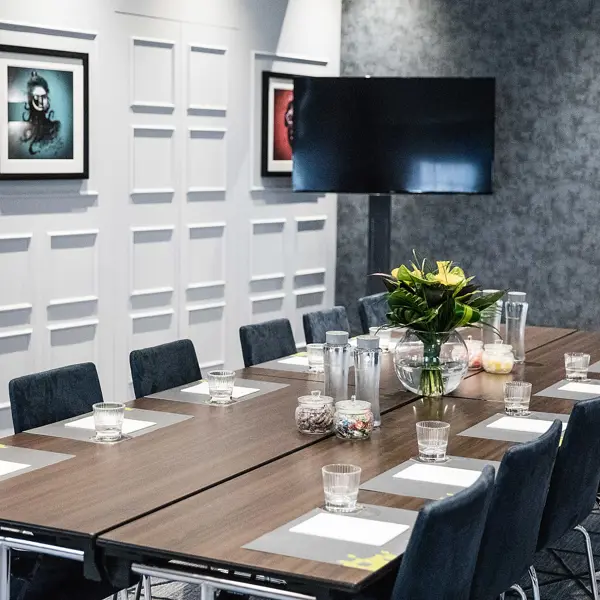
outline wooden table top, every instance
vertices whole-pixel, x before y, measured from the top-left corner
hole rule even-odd
[[[503,401],[503,386],[506,381],[520,380],[532,383],[532,395],[561,380],[565,376],[564,365],[564,352],[585,352],[591,355],[591,363],[600,360],[600,332],[586,332],[580,331],[568,335],[526,353],[526,363],[514,367],[512,372],[507,375],[499,375],[480,372],[468,378],[464,379],[452,395],[455,396],[501,402]]]
[[[103,535],[98,541],[108,554],[118,555],[125,546],[130,556],[138,550],[141,561],[185,560],[216,567],[243,568],[304,583],[308,581],[332,588],[355,592],[396,566],[399,559],[376,573],[326,563],[243,549],[244,545],[323,504],[321,466],[340,462],[361,465],[363,482],[415,456],[417,451],[415,421],[443,416],[451,424],[449,454],[482,459],[499,460],[511,443],[460,436],[456,434],[502,410],[497,404],[450,397],[435,402],[420,400],[386,414],[381,428],[369,441],[352,443],[330,438],[210,490],[206,491]],[[418,510],[426,500],[416,498],[360,491],[359,502],[414,510]],[[574,402],[555,399],[532,398],[532,410],[569,414]]]
[[[139,399],[129,405],[138,408],[191,415],[195,418],[113,445],[103,445],[75,440],[24,433],[2,439],[3,444],[76,455],[72,459],[0,482],[0,523],[47,532],[67,532],[85,535],[94,535],[222,482],[288,454],[314,444],[327,436],[301,434],[296,430],[294,412],[299,396],[308,394],[315,386],[313,382],[288,379],[267,378],[290,386],[225,408],[153,399]],[[386,411],[409,401],[406,396],[382,399],[382,410]]]

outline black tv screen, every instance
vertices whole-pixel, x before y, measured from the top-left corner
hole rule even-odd
[[[292,183],[294,191],[356,193],[444,193],[487,194],[492,192],[492,177],[494,154],[495,80],[490,78],[317,78],[297,77],[294,83],[294,127]]]

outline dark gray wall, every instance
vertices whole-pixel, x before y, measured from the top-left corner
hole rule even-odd
[[[342,35],[342,74],[384,76],[495,76],[497,80],[497,111],[495,189],[494,196],[398,196],[393,200],[392,259],[394,265],[411,259],[412,248],[431,258],[457,261],[486,287],[509,288],[527,291],[530,302],[530,323],[600,329],[600,178],[600,9],[590,0],[344,0]],[[366,197],[340,197],[338,211],[337,302],[347,306],[356,328],[355,299],[364,294],[366,272],[367,202]]]

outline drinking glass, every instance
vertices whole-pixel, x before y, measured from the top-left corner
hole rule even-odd
[[[388,352],[392,334],[392,330],[388,328],[375,327],[371,327],[369,330],[369,335],[378,337],[380,341],[380,349],[384,352]]]
[[[93,417],[97,440],[106,442],[113,441],[117,441],[121,438],[124,418],[125,405],[121,403],[104,403],[99,403],[93,404]]]
[[[564,353],[566,377],[567,380],[577,380],[579,381],[586,380],[590,361],[590,355],[585,353],[576,352]]]
[[[207,375],[207,379],[210,397],[210,401],[217,404],[225,404],[231,402],[234,387],[235,377],[234,371],[224,370],[216,370],[214,371],[210,371]]]
[[[531,383],[519,381],[512,381],[504,383],[504,396],[505,410],[506,414],[513,416],[525,416],[529,415],[529,408],[532,385]]]
[[[307,344],[307,355],[309,368],[309,372],[316,373],[324,373],[324,363],[323,344],[314,343],[312,344]]]
[[[416,423],[416,427],[419,455],[419,459],[424,462],[444,462],[446,459],[446,453],[448,442],[450,424],[442,421],[424,421]]]
[[[332,464],[322,467],[322,472],[325,501],[325,509],[330,512],[342,513],[355,511],[357,508],[357,499],[361,473],[361,467],[348,464]]]

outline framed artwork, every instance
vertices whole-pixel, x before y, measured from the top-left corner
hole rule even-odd
[[[294,76],[291,75],[264,71],[263,76],[262,105],[262,150],[261,173],[262,177],[290,176],[292,172],[293,116],[294,111],[293,104]]]
[[[23,47],[0,45],[0,179],[87,179],[89,175],[89,144],[88,97],[89,91],[88,54]]]

